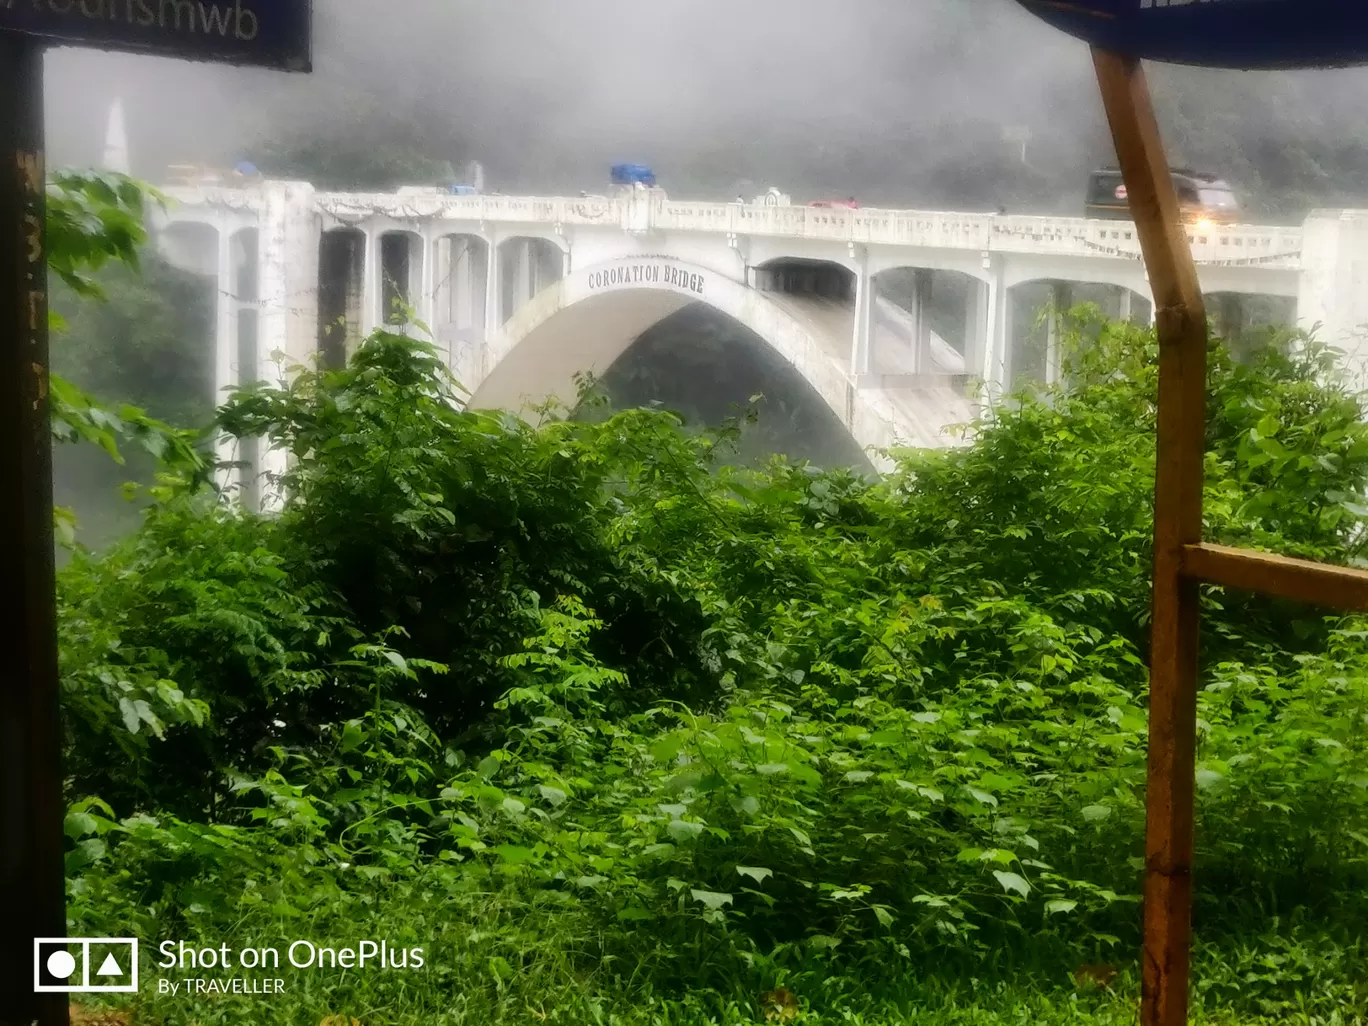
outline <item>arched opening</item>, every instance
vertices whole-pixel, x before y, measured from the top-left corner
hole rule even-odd
[[[424,255],[423,239],[417,233],[406,231],[390,231],[382,234],[379,239],[380,301],[380,323],[389,325],[402,324],[409,319],[408,311],[415,306],[421,293]]]
[[[176,221],[167,225],[158,235],[157,244],[162,255],[167,262],[177,269],[208,278],[214,278],[218,272],[218,247],[219,231],[213,226],[205,223]]]
[[[318,350],[324,367],[337,368],[344,365],[348,355],[359,343],[363,328],[365,233],[355,228],[342,228],[323,232],[320,238],[319,289],[319,329]]]
[[[852,308],[831,300],[760,292],[707,268],[661,257],[644,257],[581,268],[554,288],[548,288],[493,337],[479,378],[472,378],[474,407],[522,411],[537,406],[550,397],[572,406],[577,398],[575,376],[586,371],[601,377],[646,330],[697,301],[740,323],[766,343],[806,381],[862,449],[905,445],[933,447],[955,444],[960,436],[955,429],[973,418],[967,403],[947,387],[930,387],[908,396],[892,396],[877,388],[860,388],[850,375]]]
[[[753,287],[762,292],[775,292],[847,306],[853,305],[856,298],[856,276],[847,268],[834,262],[797,258],[780,258],[751,269]]]
[[[1006,381],[1009,391],[1040,384],[1053,384],[1060,380],[1064,360],[1063,337],[1066,328],[1064,317],[1071,309],[1084,304],[1096,306],[1106,318],[1143,325],[1152,323],[1152,303],[1150,299],[1120,285],[1053,279],[1022,282],[1010,289],[1006,369]]]
[[[762,396],[755,406],[759,418],[753,423],[744,423],[732,462],[753,464],[776,454],[826,467],[853,467],[872,472],[870,461],[845,426],[801,374],[758,335],[734,319],[701,303],[690,303],[643,331],[601,376],[600,385],[611,411],[658,404],[680,415],[689,429],[716,428],[748,411],[751,396]]]
[[[877,273],[873,278],[874,308],[871,312],[870,373],[882,375],[944,375],[965,378],[982,365],[982,354],[987,332],[986,287],[979,280],[961,271],[897,266]]]
[[[498,245],[500,296],[500,319],[502,324],[513,316],[528,302],[545,288],[562,279],[564,272],[564,255],[560,247],[544,238],[518,236],[503,241]]]
[[[1296,299],[1289,297],[1225,291],[1209,292],[1204,298],[1214,334],[1222,339],[1231,356],[1238,361],[1246,361],[1267,342],[1274,330],[1294,326],[1297,319]]]
[[[448,355],[448,365],[459,380],[466,381],[478,370],[479,347],[486,337],[487,293],[489,266],[489,246],[486,240],[470,234],[453,234],[437,238],[433,249],[435,290],[431,328],[438,344]]]

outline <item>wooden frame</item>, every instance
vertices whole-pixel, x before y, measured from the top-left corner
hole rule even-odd
[[[1141,1026],[1186,1026],[1190,956],[1200,584],[1206,583],[1274,595],[1347,610],[1368,611],[1368,572],[1201,542],[1205,414],[1207,321],[1196,268],[1186,236],[1141,61],[1094,49],[1094,64],[1154,296],[1159,356],[1146,840],[1142,969]]]

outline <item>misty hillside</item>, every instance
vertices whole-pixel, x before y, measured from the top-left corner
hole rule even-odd
[[[477,158],[487,166],[489,188],[506,192],[572,192],[601,189],[608,163],[629,159],[651,163],[672,196],[730,198],[740,192],[779,184],[799,199],[855,195],[867,204],[1077,213],[1087,170],[1112,157],[1086,48],[1029,18],[1010,0],[859,0],[848,8],[802,0],[693,0],[687,4],[643,5],[617,0],[389,0],[316,0],[316,74],[305,77],[64,50],[49,61],[49,121],[55,160],[81,164],[97,162],[108,104],[117,95],[127,102],[135,172],[157,180],[169,162],[254,160],[272,173],[304,175],[334,186],[383,187]],[[1232,73],[1157,67],[1152,76],[1174,159],[1221,172],[1247,194],[1252,216],[1297,221],[1314,205],[1368,205],[1368,109],[1360,101],[1368,72]]]

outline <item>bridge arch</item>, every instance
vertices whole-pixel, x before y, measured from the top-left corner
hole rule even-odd
[[[571,404],[576,397],[574,378],[580,372],[603,373],[647,329],[693,302],[702,302],[738,322],[763,340],[797,370],[863,448],[901,445],[944,446],[957,440],[949,428],[972,420],[971,405],[951,389],[927,389],[913,400],[894,398],[880,391],[856,388],[848,373],[854,316],[836,324],[829,309],[809,309],[801,297],[759,292],[724,274],[668,257],[627,257],[576,270],[545,289],[506,323],[489,348],[483,375],[470,401],[473,407],[523,409],[552,397]]]

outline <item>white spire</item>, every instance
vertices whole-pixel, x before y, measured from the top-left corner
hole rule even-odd
[[[105,170],[126,174],[130,173],[129,149],[122,101],[116,98],[111,105],[108,122],[102,166]]]

